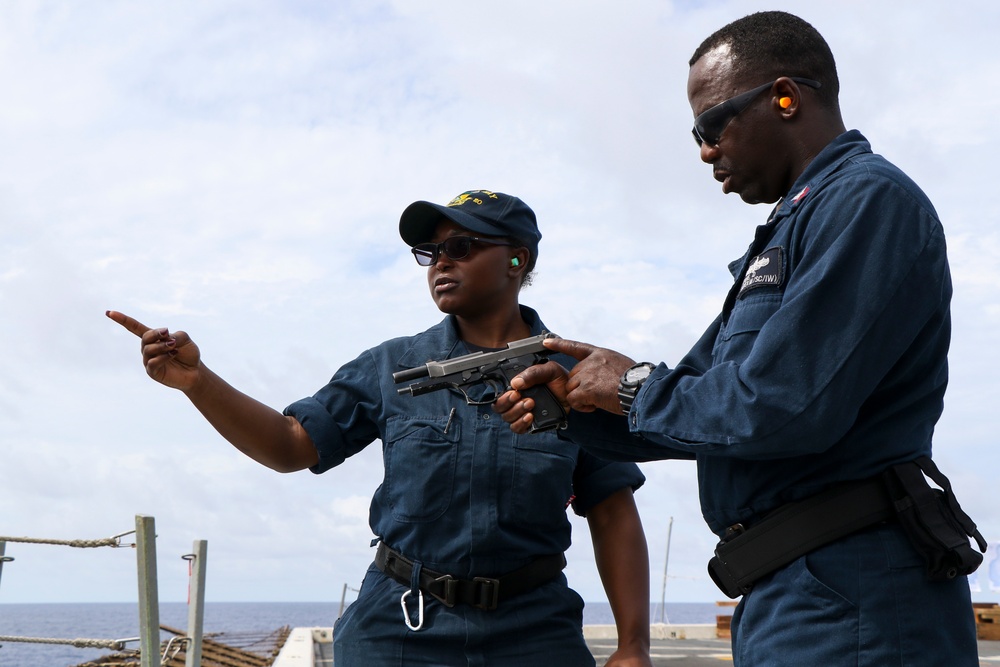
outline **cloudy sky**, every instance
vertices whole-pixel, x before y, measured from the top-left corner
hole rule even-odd
[[[0,535],[61,539],[106,537],[132,529],[136,513],[156,517],[161,601],[185,600],[188,553],[195,539],[209,540],[207,598],[216,601],[338,601],[344,585],[357,586],[372,555],[366,510],[382,473],[378,444],[323,476],[275,473],[238,454],[207,425],[182,395],[155,384],[143,374],[136,339],[103,316],[110,307],[150,324],[189,331],[209,365],[241,389],[277,408],[316,391],[339,365],[386,338],[420,331],[440,319],[419,270],[395,231],[400,211],[417,198],[445,202],[463,190],[483,188],[518,194],[536,210],[544,233],[536,282],[522,295],[558,334],[616,348],[638,359],[676,363],[718,311],[731,280],[725,264],[741,255],[769,209],[724,196],[694,147],[685,89],[687,58],[709,32],[753,10],[781,8],[803,15],[826,36],[839,62],[844,119],[924,186],[945,223],[955,284],[952,379],[934,456],[989,539],[1000,539],[997,428],[1000,229],[992,166],[1000,149],[1000,54],[995,50],[1000,6],[994,1],[817,2],[521,0],[475,3],[442,0],[305,2],[215,1],[63,3],[14,0],[0,7]],[[649,482],[637,497],[650,544],[653,600],[659,600],[670,519],[669,601],[721,600],[704,569],[716,541],[700,517],[692,463],[644,463]],[[0,602],[135,601],[133,551],[8,544]],[[586,600],[603,601],[585,522],[577,519],[568,575]],[[984,568],[978,598],[996,599]]]

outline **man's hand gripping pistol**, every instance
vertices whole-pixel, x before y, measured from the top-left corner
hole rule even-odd
[[[422,378],[428,378],[396,390],[401,395],[408,393],[415,396],[443,389],[454,388],[461,392],[469,405],[481,405],[490,404],[511,388],[510,381],[529,366],[546,362],[553,352],[543,346],[542,340],[556,336],[546,332],[539,335],[512,342],[504,349],[492,352],[478,352],[442,361],[430,361],[422,366],[393,373],[393,379],[396,384]],[[522,396],[533,399],[535,404],[530,432],[534,433],[566,427],[566,412],[545,385],[538,385],[521,391]],[[469,397],[464,387],[485,383],[492,393],[482,400],[475,400]]]

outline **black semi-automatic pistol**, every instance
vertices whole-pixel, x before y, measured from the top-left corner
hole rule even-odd
[[[510,382],[513,378],[530,366],[546,362],[553,352],[543,346],[545,338],[555,338],[554,334],[545,332],[538,335],[509,343],[506,348],[491,352],[481,351],[441,361],[430,361],[421,366],[393,373],[393,379],[396,384],[422,378],[427,378],[397,390],[399,395],[408,394],[415,396],[443,389],[454,388],[461,392],[469,405],[483,405],[493,403],[502,394],[511,389]],[[535,433],[566,427],[566,411],[545,385],[536,385],[520,392],[522,396],[533,399],[535,404],[530,432]],[[465,387],[484,383],[491,391],[484,399],[474,400],[465,392]]]

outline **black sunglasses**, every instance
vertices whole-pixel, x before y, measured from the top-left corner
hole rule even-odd
[[[514,246],[511,242],[461,235],[450,237],[440,243],[422,243],[410,248],[418,264],[422,266],[432,266],[436,264],[442,251],[449,258],[453,260],[460,260],[466,258],[471,253],[471,246],[475,242],[501,246]]]
[[[776,80],[728,99],[716,105],[705,111],[696,118],[692,132],[699,147],[704,143],[714,146],[718,145],[723,132],[730,122],[740,113],[759,95],[773,86]],[[790,77],[793,82],[819,89],[821,85],[818,81],[797,77]]]

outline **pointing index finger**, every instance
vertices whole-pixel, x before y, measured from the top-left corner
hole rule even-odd
[[[546,339],[542,342],[546,347],[556,352],[563,353],[581,361],[587,357],[594,351],[595,347],[592,345],[568,339],[555,337]]]
[[[107,310],[105,316],[116,322],[135,335],[141,338],[144,333],[148,332],[151,328],[143,324],[135,319],[117,311]]]

